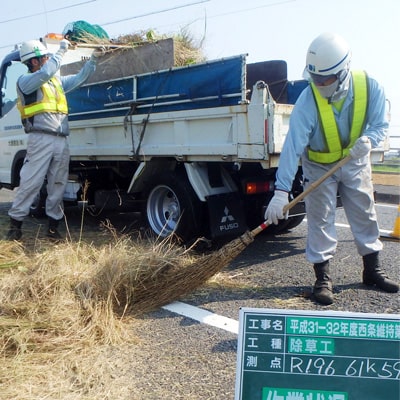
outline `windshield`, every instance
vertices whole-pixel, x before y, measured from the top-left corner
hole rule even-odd
[[[27,66],[18,61],[12,61],[7,67],[1,83],[2,104],[1,109],[1,117],[7,114],[13,107],[16,103],[17,99],[17,95],[16,84],[18,77],[27,72]]]

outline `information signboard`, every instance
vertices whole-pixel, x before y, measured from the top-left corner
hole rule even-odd
[[[400,400],[400,315],[382,314],[283,310],[268,309],[242,308],[240,311],[235,400]]]

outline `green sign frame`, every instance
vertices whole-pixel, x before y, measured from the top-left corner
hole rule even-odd
[[[286,310],[278,309],[241,308],[239,315],[239,335],[238,339],[235,400],[400,400],[400,316],[392,314],[379,314],[327,311]]]

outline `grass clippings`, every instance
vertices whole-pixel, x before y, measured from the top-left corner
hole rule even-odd
[[[148,283],[157,280],[160,274],[172,267],[178,270],[192,264],[195,258],[186,253],[184,249],[166,241],[161,243],[135,242],[126,237],[98,247],[84,243],[75,244],[68,242],[35,253],[29,256],[24,256],[21,246],[16,243],[0,242],[0,250],[3,255],[3,266],[0,276],[0,326],[1,352],[16,354],[34,349],[42,351],[57,345],[61,340],[64,347],[71,345],[75,347],[77,343],[92,343],[113,344],[120,343],[126,340],[120,318],[143,314],[160,305],[156,298],[144,308],[135,308],[137,292],[143,298]],[[8,259],[4,255],[11,250],[15,251]]]
[[[132,333],[132,323],[139,316],[190,293],[204,284],[224,267],[236,255],[254,239],[251,235],[244,235],[215,252],[202,256],[175,244],[173,237],[159,242],[118,236],[114,233],[111,240],[97,246],[80,241],[75,243],[70,239],[60,244],[44,245],[37,238],[33,247],[25,248],[20,244],[0,241],[1,262],[4,266],[0,271],[0,399],[30,400],[39,399],[68,399],[87,400],[126,398],[136,400],[132,395],[136,391],[126,385],[117,386],[118,373],[109,361],[110,353],[118,352],[121,346],[135,345],[137,340]]]
[[[8,242],[5,241],[1,243],[0,260],[0,271],[3,269],[21,267],[22,269],[27,262],[27,257],[25,254],[23,246],[18,242],[15,241],[13,242],[8,241]]]
[[[134,241],[128,238],[116,239],[110,243],[96,246],[82,242],[76,243],[67,242],[47,248],[38,246],[29,255],[18,242],[0,241],[1,266],[0,279],[0,399],[102,399],[131,398],[127,395],[120,398],[122,392],[129,389],[112,385],[118,375],[108,360],[110,349],[123,345],[135,344],[137,340],[132,333],[131,324],[134,320],[134,315],[144,312],[134,308],[135,289],[160,271],[169,267],[182,268],[194,262],[195,258],[171,242],[153,243],[146,241]]]

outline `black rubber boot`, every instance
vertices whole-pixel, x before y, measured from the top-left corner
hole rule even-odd
[[[59,220],[54,219],[49,217],[48,220],[49,222],[48,226],[47,237],[53,240],[58,241],[62,239],[61,235],[60,234],[57,229],[59,224]]]
[[[325,305],[329,305],[333,303],[333,292],[332,283],[331,279],[329,275],[329,260],[321,263],[314,264],[314,270],[317,280],[315,281],[313,293],[315,298],[317,302]]]
[[[6,237],[6,240],[12,241],[21,239],[22,235],[22,231],[21,229],[22,225],[22,221],[18,221],[12,218],[10,218],[10,225],[9,230]]]
[[[380,265],[379,256],[379,252],[376,252],[363,256],[363,262],[364,266],[363,275],[363,284],[370,286],[374,285],[384,291],[391,293],[395,293],[399,291],[399,284],[392,280],[388,278],[386,274],[382,269]]]

